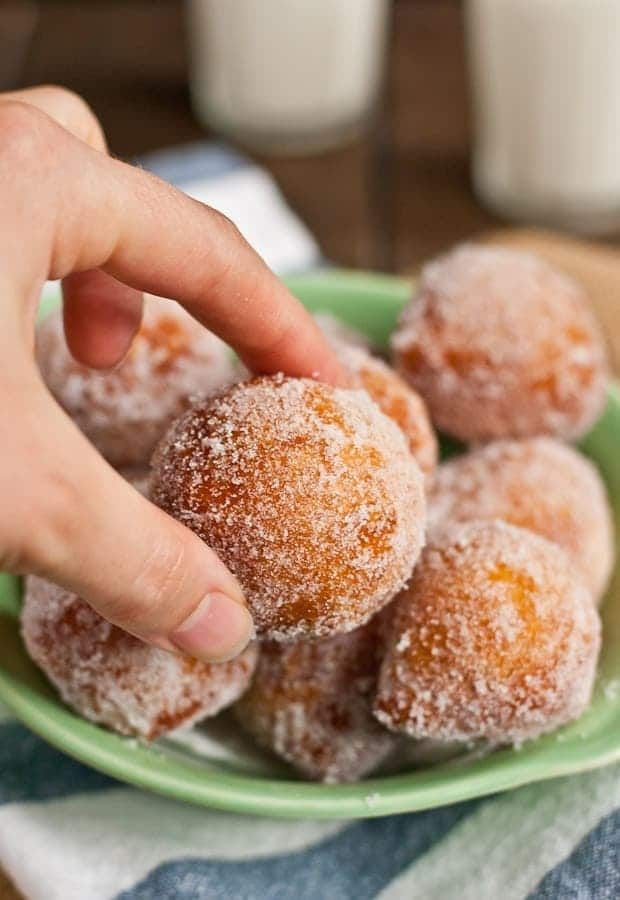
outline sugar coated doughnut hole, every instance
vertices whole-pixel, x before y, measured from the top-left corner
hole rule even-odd
[[[431,482],[438,458],[438,443],[423,399],[406,381],[381,359],[371,353],[370,343],[366,337],[328,313],[317,313],[314,318],[338,356],[348,376],[348,386],[353,389],[364,389],[385,415],[392,419],[402,430],[408,442],[410,450],[424,473],[428,486]],[[241,365],[237,381],[247,379],[251,374]]]
[[[550,435],[573,440],[586,432],[604,408],[606,389],[606,359],[602,337],[583,290],[573,281],[530,254],[504,248],[464,245],[424,267],[416,294],[404,312],[392,340],[397,368],[426,399],[433,422],[440,430],[468,443],[500,438]]]
[[[362,777],[377,766],[395,746],[395,738],[375,720],[371,711],[382,647],[378,620],[381,614],[368,624],[349,633],[322,640],[288,643],[266,642],[261,645],[261,657],[250,689],[235,706],[235,714],[239,722],[259,743],[291,764],[308,778],[328,782],[354,781]]]
[[[598,472],[591,462],[575,450],[551,438],[533,438],[521,441],[508,440],[492,442],[446,462],[438,469],[429,506],[429,520],[433,531],[447,523],[481,519],[502,519],[511,524],[526,528],[564,547],[597,601],[603,594],[612,568],[614,554],[612,520],[604,485]]]
[[[385,415],[394,421],[403,432],[411,451],[427,479],[427,485],[431,482],[437,464],[438,452],[437,440],[429,418],[426,406],[419,394],[382,360],[359,348],[341,344],[336,347],[338,356],[348,374],[350,387],[364,389]]]
[[[175,302],[146,296],[142,325],[126,358],[114,370],[103,372],[90,369],[73,360],[65,341],[61,310],[55,310],[39,324],[36,337],[36,356],[43,378],[55,398],[108,461],[118,467],[145,464],[168,425],[188,407],[188,397],[208,395],[234,379],[233,363],[226,345],[197,322]]]
[[[27,579],[21,618],[22,635],[29,655],[56,687],[64,701],[85,718],[121,733],[151,740],[175,729],[214,715],[237,700],[248,686],[256,663],[257,645],[251,645],[233,661],[219,664],[209,664],[150,646],[107,622],[79,597],[39,577],[32,576]]]
[[[464,741],[482,738],[492,743],[521,743],[579,717],[590,701],[600,643],[600,620],[583,581],[574,573],[563,550],[536,534],[499,521],[465,523],[449,528],[426,548],[409,586],[395,602],[392,631],[380,673],[375,712],[382,724],[417,738]]]
[[[363,392],[335,389],[308,379],[266,376],[235,386],[210,401],[196,405],[173,425],[154,455],[151,489],[154,502],[191,528],[213,548],[240,580],[260,637],[281,640],[324,637],[351,630],[364,623],[397,593],[409,576],[423,543],[426,517],[423,477],[400,431]]]

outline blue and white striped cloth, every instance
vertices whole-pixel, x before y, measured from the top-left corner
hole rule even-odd
[[[524,900],[615,900],[620,897],[620,766],[529,787],[511,793],[426,812],[358,822],[296,822],[244,817],[196,808],[128,788],[77,763],[46,745],[0,709],[0,864],[29,900],[360,900]],[[276,271],[304,270],[316,265],[320,253],[310,234],[288,209],[268,175],[235,154],[218,145],[194,145],[177,152],[152,155],[145,164],[228,214]]]

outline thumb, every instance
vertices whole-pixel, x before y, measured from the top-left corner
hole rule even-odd
[[[254,629],[239,584],[217,555],[194,534],[152,504],[103,461],[42,387],[28,405],[28,415],[19,422],[23,446],[13,448],[9,459],[31,460],[29,485],[24,487],[23,473],[14,489],[12,539],[20,544],[4,555],[23,571],[38,573],[76,593],[108,620],[140,638],[165,649],[176,649],[208,662],[222,661],[238,654],[250,640]],[[7,483],[5,496],[10,498],[11,484]]]

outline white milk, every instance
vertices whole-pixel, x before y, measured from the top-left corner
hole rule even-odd
[[[338,143],[357,133],[371,112],[380,87],[385,52],[389,0],[188,0],[188,27],[191,56],[191,86],[194,105],[199,118],[212,127],[252,145],[273,150],[307,150]]]
[[[511,217],[551,223],[586,231],[602,231],[620,225],[620,0],[466,0],[466,17],[475,127],[473,173],[476,190],[490,206]]]

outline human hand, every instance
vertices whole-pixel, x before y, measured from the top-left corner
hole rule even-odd
[[[232,345],[253,371],[311,375],[336,384],[341,378],[339,366],[313,321],[222,214],[186,196],[150,174],[109,157],[98,121],[80,97],[60,88],[44,87],[0,96],[0,291],[0,403],[3,407],[0,458],[0,570],[40,574],[81,595],[106,619],[158,647],[181,650],[209,662],[228,658],[241,651],[252,635],[252,625],[239,584],[216,555],[195,535],[144,499],[100,457],[46,391],[34,361],[34,325],[40,288],[47,278],[63,278],[65,332],[71,351],[78,360],[97,369],[111,367],[123,358],[141,321],[141,290],[174,298],[206,326]]]

